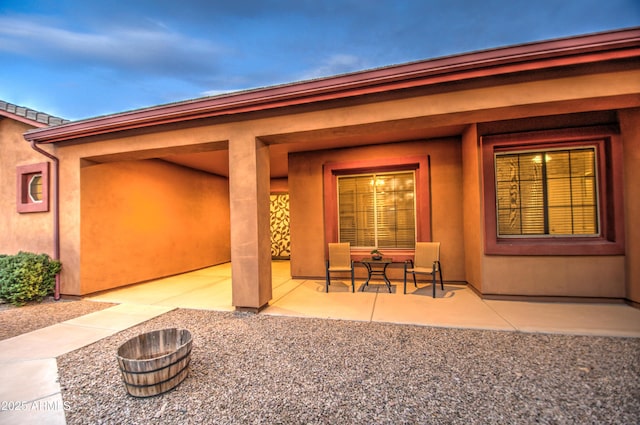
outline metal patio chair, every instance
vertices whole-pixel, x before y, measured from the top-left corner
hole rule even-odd
[[[439,258],[440,248],[440,242],[416,242],[415,254],[414,260],[406,260],[404,266],[404,294],[406,294],[407,278],[408,273],[413,275],[414,286],[417,287],[416,274],[428,275],[432,275],[433,297],[435,299],[436,291],[436,274],[439,274],[441,289],[444,290],[442,274],[442,269]]]
[[[344,273],[345,272],[350,272],[352,292],[355,292],[354,271],[354,263],[351,259],[350,243],[346,242],[346,243],[328,243],[329,253],[329,258],[326,262],[326,292],[328,292],[331,278],[329,274],[336,272]]]

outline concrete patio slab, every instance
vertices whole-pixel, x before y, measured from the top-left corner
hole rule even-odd
[[[521,302],[508,301],[484,300],[484,303],[510,324],[517,330],[525,332],[537,332],[605,336],[640,337],[640,310],[634,308],[624,304],[587,304],[565,303]]]
[[[394,323],[424,325],[428,326],[496,330],[514,330],[513,326],[499,316],[468,288],[462,285],[456,286],[446,284],[444,292],[438,288],[437,297],[433,299],[431,286],[423,286],[416,290],[412,286],[406,295],[402,294],[402,289],[400,285],[400,294],[386,294],[382,291],[378,294],[372,318],[373,321]]]
[[[159,305],[175,307],[202,309],[211,309],[225,311],[233,310],[231,303],[230,267],[226,264],[207,268],[114,290],[87,298],[93,301],[147,305]]]
[[[188,273],[190,274],[199,275],[213,276],[230,278],[232,273],[232,267],[230,261],[229,263],[225,263],[200,269]]]
[[[278,284],[274,284],[272,292],[272,300],[270,304],[273,304],[294,290],[304,282],[300,280],[289,279],[285,281]]]
[[[163,301],[201,288],[205,288],[222,279],[200,274],[189,274],[187,275],[175,276],[154,281],[118,289],[90,298],[95,301],[116,302],[121,302],[141,304],[155,304]]]
[[[181,308],[202,309],[207,309],[221,311],[234,311],[235,309],[232,304],[231,284],[228,278],[217,277],[217,280],[211,280],[211,284],[159,301],[156,305],[177,307]]]
[[[371,321],[371,315],[377,293],[352,293],[349,285],[339,281],[332,282],[328,293],[325,293],[325,282],[306,280],[282,297],[263,310],[263,314],[336,319],[363,321]]]
[[[272,266],[272,299],[264,314],[412,324],[430,326],[535,332],[623,336],[640,336],[640,310],[621,304],[529,303],[522,302],[482,300],[466,285],[446,284],[444,292],[438,288],[436,299],[432,298],[432,286],[423,283],[416,289],[411,283],[408,287],[406,295],[402,293],[402,281],[392,281],[393,294],[389,294],[384,284],[377,281],[371,283],[364,292],[360,292],[364,279],[356,278],[356,294],[351,293],[349,280],[335,279],[326,294],[324,280],[291,279],[288,261],[273,261]],[[88,299],[96,301],[119,302],[181,308],[206,309],[221,311],[235,311],[232,305],[231,264],[228,263],[109,292]]]

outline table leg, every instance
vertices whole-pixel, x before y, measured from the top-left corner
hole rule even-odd
[[[368,275],[366,282],[364,284],[361,289],[361,292],[364,292],[365,287],[368,286],[370,279],[371,281],[372,273],[372,269],[371,265],[367,263],[363,263],[367,269]]]
[[[387,268],[389,264],[388,263],[384,265],[384,267],[382,273],[383,278],[387,286],[389,293],[391,293],[392,292],[391,287],[391,283],[388,278],[386,274],[386,268]]]
[[[382,264],[382,269],[374,270],[373,265],[368,263],[363,263],[367,270],[368,276],[366,281],[362,287],[360,292],[364,292],[365,287],[367,287],[371,279],[374,274],[382,277],[388,289],[389,293],[392,293],[391,287],[391,283],[386,274],[386,269],[390,263],[386,263]]]

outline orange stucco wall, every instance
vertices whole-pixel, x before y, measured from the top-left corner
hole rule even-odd
[[[102,164],[85,167],[81,172],[81,295],[119,286],[183,272],[230,261],[229,182],[224,178],[182,167],[158,160],[143,160]]]
[[[432,239],[441,242],[441,259],[446,280],[464,280],[464,257],[461,204],[462,200],[461,148],[459,139],[446,139],[417,142],[397,143],[349,149],[291,154],[289,158],[289,176],[291,223],[291,272],[294,277],[304,277],[323,278],[325,271],[324,200],[323,191],[323,164],[329,162],[343,162],[394,157],[431,156],[432,222]],[[388,271],[391,278],[402,278],[402,268],[396,265]],[[357,275],[364,276],[364,269],[359,266]]]
[[[626,279],[627,299],[640,305],[640,221],[637,217],[640,217],[640,108],[620,111],[619,117],[623,135],[624,162],[624,176],[625,184],[624,191],[626,223],[625,228],[628,236],[626,240]]]
[[[45,162],[50,162],[46,157],[34,151],[23,137],[23,133],[34,128],[26,124],[6,118],[0,118],[0,254],[14,254],[20,251],[43,253],[53,256],[53,220],[51,211],[19,214],[16,209],[17,186],[16,181],[16,166],[35,164]]]
[[[280,178],[276,179],[271,179],[270,182],[270,192],[273,193],[287,193],[289,189],[288,186],[288,180],[285,178]]]
[[[624,256],[575,256],[571,257],[553,256],[485,256],[483,265],[484,277],[483,275],[482,293],[488,295],[498,294],[503,295],[542,296],[607,298],[625,298],[625,289]]]

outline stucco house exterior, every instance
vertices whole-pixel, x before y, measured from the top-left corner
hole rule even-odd
[[[50,159],[35,150],[25,142],[23,134],[29,130],[62,124],[69,121],[48,114],[0,100],[0,183],[0,246],[0,254],[14,254],[20,251],[44,253],[54,257],[53,230],[53,219],[49,199],[50,192],[42,189],[47,187],[52,176],[51,172]]]
[[[290,263],[292,277],[323,279],[328,241],[351,241],[353,258],[365,256],[375,246],[398,262],[389,269],[392,279],[402,277],[402,261],[412,257],[414,241],[439,241],[446,281],[468,282],[481,296],[492,298],[614,300],[640,304],[640,68],[640,29],[634,28],[462,54],[326,78],[197,99],[40,128],[20,123],[25,140],[56,158],[54,162],[41,155],[21,159],[22,165],[46,161],[59,179],[50,179],[51,206],[60,210],[55,222],[63,267],[59,286],[62,295],[78,296],[232,261],[232,304],[240,309],[261,310],[271,298],[270,194],[288,194],[289,209]]]

